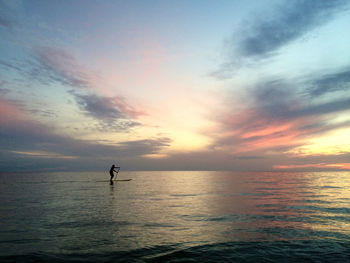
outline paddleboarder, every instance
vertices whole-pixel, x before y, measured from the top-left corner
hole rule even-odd
[[[114,176],[114,172],[118,173],[120,169],[120,167],[117,167],[113,164],[111,168],[110,169],[109,174],[110,172],[110,181],[112,181]],[[119,170],[114,170],[117,169]]]

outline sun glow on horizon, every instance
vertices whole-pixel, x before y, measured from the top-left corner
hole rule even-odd
[[[325,135],[313,138],[307,141],[304,145],[297,147],[289,152],[290,153],[301,156],[316,155],[336,155],[345,153],[350,152],[350,128],[346,128],[338,130],[329,133]]]

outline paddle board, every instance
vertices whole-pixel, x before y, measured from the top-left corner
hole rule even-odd
[[[118,181],[130,181],[133,179],[115,179],[117,180],[112,180],[113,182]],[[110,182],[110,180],[98,180],[95,182]]]
[[[115,179],[117,180],[112,180],[115,181],[131,181],[133,179]]]

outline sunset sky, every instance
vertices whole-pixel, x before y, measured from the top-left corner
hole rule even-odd
[[[111,164],[116,163],[126,170],[231,170],[242,171],[299,170],[350,170],[350,1],[286,0],[168,1],[0,1],[0,171],[48,171],[108,169]]]

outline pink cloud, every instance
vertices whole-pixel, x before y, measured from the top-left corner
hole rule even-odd
[[[1,111],[0,118],[0,122],[1,126],[11,126],[16,124],[20,124],[22,120],[23,121],[26,120],[26,117],[17,107],[10,103],[0,98],[0,113]]]
[[[103,78],[96,73],[81,65],[73,55],[62,49],[51,47],[42,47],[37,49],[36,54],[36,59],[40,65],[39,73],[43,72],[46,73],[48,79],[52,82],[58,82],[64,85],[70,86],[73,90],[71,93],[77,98],[98,98],[107,103],[103,110],[108,116],[114,113],[112,112],[118,111],[127,118],[137,118],[138,116],[145,115],[145,110],[137,109],[129,103],[125,97],[119,94],[111,96],[109,90],[114,84],[107,83],[104,78]],[[89,93],[88,95],[84,95],[81,93]],[[104,95],[94,95],[102,93]]]
[[[125,98],[121,96],[117,96],[117,97],[112,98],[113,104],[122,112],[128,116],[133,117],[131,118],[136,118],[143,115],[147,115],[146,111],[138,109],[134,109],[136,108],[127,103]]]
[[[345,170],[350,170],[350,163],[316,163],[314,164],[300,164],[280,165],[273,165],[274,169],[290,170],[295,169],[315,168],[320,169],[326,169]]]
[[[266,150],[281,147],[292,147],[300,144],[319,129],[317,126],[306,129],[302,128],[320,121],[320,119],[307,117],[301,117],[297,119],[283,119],[264,116],[256,108],[250,108],[241,111],[236,115],[228,114],[224,118],[221,124],[221,132],[216,143],[222,145],[226,148],[232,148],[231,153],[246,152],[265,149]]]
[[[51,81],[55,82],[59,82],[65,85],[73,86],[71,87],[76,88],[92,88],[92,81],[96,78],[95,74],[82,67],[72,55],[66,51],[62,49],[51,47],[41,47],[36,49],[36,53],[35,58],[39,62],[40,66],[39,74],[40,73],[44,72]]]
[[[2,130],[9,132],[24,132],[28,134],[33,134],[41,136],[47,133],[49,128],[32,119],[16,105],[0,98],[0,125]]]

